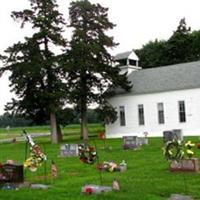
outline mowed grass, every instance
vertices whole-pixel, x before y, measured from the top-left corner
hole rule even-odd
[[[98,137],[91,137],[89,143],[97,146],[98,153],[100,162],[107,161],[112,161],[119,163],[123,160],[125,160],[128,166],[127,172],[102,172],[103,185],[107,186],[111,186],[114,178],[118,179],[120,186],[120,191],[114,191],[99,195],[85,195],[81,194],[81,187],[87,184],[100,184],[100,173],[96,169],[96,164],[92,165],[84,164],[80,162],[78,157],[60,158],[59,155],[60,144],[54,146],[50,143],[48,138],[40,139],[36,141],[46,153],[48,157],[46,164],[47,174],[47,180],[45,180],[44,171],[44,164],[34,173],[26,170],[25,175],[25,180],[32,183],[45,183],[51,186],[48,190],[40,190],[22,189],[15,191],[0,191],[0,199],[5,200],[69,200],[82,200],[86,199],[90,200],[101,199],[109,200],[113,199],[126,200],[167,200],[173,192],[175,193],[191,195],[196,200],[200,199],[200,173],[173,173],[169,171],[169,163],[165,161],[162,151],[162,147],[163,143],[161,138],[150,138],[147,146],[142,146],[140,150],[122,150],[122,139],[107,139],[106,144],[113,149],[105,151],[103,148],[104,147],[103,142],[98,139]],[[4,144],[0,145],[0,161],[4,162],[9,159],[14,160],[19,163],[23,163],[25,156],[25,143]],[[54,179],[51,176],[51,160],[54,160],[58,168],[58,177]],[[77,136],[73,138],[66,136],[64,143],[81,143]],[[200,151],[194,147],[196,156],[200,158]],[[194,142],[198,142],[196,137],[189,138]]]

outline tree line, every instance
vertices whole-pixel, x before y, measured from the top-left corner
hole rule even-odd
[[[19,127],[32,126],[45,125],[49,125],[49,121],[47,120],[39,123],[39,124],[29,118],[25,118],[23,115],[17,114],[12,114],[8,112],[5,112],[4,114],[0,116],[0,126],[1,128],[12,127]],[[63,109],[59,116],[58,117],[58,123],[63,127],[64,127],[70,124],[80,124],[80,118],[79,114],[75,109],[71,108],[66,108],[68,109]],[[88,123],[103,123],[100,117],[99,112],[95,109],[88,109]]]
[[[84,140],[88,140],[88,131],[87,127],[88,119],[88,106],[94,103],[98,104],[98,112],[102,120],[106,123],[113,122],[117,116],[117,112],[109,103],[107,99],[114,94],[113,92],[116,87],[120,87],[128,92],[132,86],[127,79],[126,74],[120,74],[120,67],[112,67],[113,59],[108,50],[116,46],[114,38],[106,34],[108,30],[112,30],[115,26],[108,18],[108,8],[103,7],[99,4],[93,4],[88,0],[71,1],[68,12],[69,14],[69,20],[64,19],[58,8],[57,0],[28,0],[30,4],[28,8],[21,11],[13,11],[11,16],[15,21],[20,22],[21,28],[25,29],[27,24],[32,26],[33,34],[22,41],[17,42],[5,50],[4,54],[0,56],[3,64],[0,68],[0,75],[7,71],[11,72],[9,79],[11,83],[11,90],[15,93],[17,97],[7,104],[5,110],[22,116],[27,119],[31,119],[35,123],[39,124],[48,120],[51,126],[51,137],[52,143],[57,143],[62,140],[62,135],[60,126],[62,119],[62,115],[66,114],[65,106],[70,103],[77,112],[80,119],[81,129],[81,136]],[[68,28],[72,29],[72,35],[71,39],[65,37],[64,31]]]
[[[144,68],[149,68],[162,66],[174,64],[187,62],[196,61],[200,59],[200,30],[198,31],[191,31],[191,28],[187,26],[185,19],[184,17],[183,19],[181,19],[177,28],[173,33],[171,37],[167,40],[159,40],[151,41],[146,44],[140,49],[135,50],[136,53],[140,59],[140,65]]]

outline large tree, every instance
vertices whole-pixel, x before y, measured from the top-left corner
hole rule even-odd
[[[167,40],[158,41],[158,40],[153,41],[149,42],[142,47],[141,49],[137,50],[136,51],[140,59],[140,64],[143,68],[147,68],[156,67],[167,65],[180,63],[194,61],[199,60],[200,56],[199,57],[199,52],[200,36],[199,31],[195,31],[191,33],[190,28],[191,27],[187,27],[186,22],[184,17],[183,19],[181,19],[177,28],[173,33],[171,37]]]
[[[181,19],[177,28],[167,42],[167,48],[166,55],[168,58],[168,64],[174,64],[183,62],[187,62],[191,60],[190,57],[191,53],[191,44],[192,44],[190,35],[190,31],[191,31],[190,27],[187,27],[185,20],[185,18],[184,18],[182,19]]]
[[[62,80],[64,73],[59,61],[61,56],[56,54],[55,50],[60,49],[66,46],[66,41],[62,35],[63,30],[62,28],[65,23],[64,20],[58,10],[58,5],[56,4],[56,0],[30,0],[30,8],[22,11],[14,11],[11,16],[16,20],[21,22],[22,29],[27,22],[31,25],[34,32],[31,37],[26,37],[23,42],[19,42],[10,47],[6,51],[7,55],[4,59],[5,64],[1,71],[9,70],[11,73],[10,79],[12,88],[18,98],[13,100],[7,107],[18,112],[26,114],[30,116],[36,116],[37,120],[42,120],[48,115],[50,116],[52,143],[57,143],[61,138],[61,134],[59,134],[59,128],[56,119],[56,113],[60,108],[64,100],[66,91],[66,85]]]
[[[69,68],[68,72],[70,92],[70,101],[75,104],[80,112],[81,132],[84,140],[88,140],[87,119],[87,113],[88,105],[94,103],[100,104],[101,109],[110,106],[106,100],[108,96],[108,88],[112,87],[114,88],[119,86],[127,90],[131,88],[127,79],[126,75],[119,75],[120,68],[112,66],[112,58],[107,49],[117,46],[112,37],[109,37],[106,33],[109,29],[113,29],[114,25],[108,19],[108,9],[103,7],[99,4],[93,4],[86,0],[77,1],[71,2],[69,10],[70,26],[73,31],[72,38],[70,44],[70,48],[67,54],[69,62],[67,64]]]
[[[140,66],[144,67],[145,68],[149,68],[161,66],[167,65],[169,63],[168,58],[168,57],[164,55],[166,55],[167,47],[167,42],[164,40],[159,41],[156,39],[155,41],[151,41],[146,44],[140,49],[135,51],[138,56],[140,60]]]

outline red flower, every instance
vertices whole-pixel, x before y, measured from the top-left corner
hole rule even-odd
[[[102,132],[100,133],[99,134],[99,139],[104,140],[105,138],[105,134],[106,133]]]
[[[85,189],[85,193],[90,194],[92,193],[92,188],[88,187]]]

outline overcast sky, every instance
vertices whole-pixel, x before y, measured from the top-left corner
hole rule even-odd
[[[108,12],[110,21],[116,24],[116,27],[108,34],[114,36],[115,42],[119,42],[119,46],[111,51],[114,54],[125,51],[128,51],[132,49],[141,48],[145,44],[151,40],[160,39],[168,39],[176,29],[181,18],[185,17],[187,25],[191,27],[192,30],[200,30],[200,0],[90,0],[94,3],[99,3],[104,6],[109,8]],[[9,0],[3,1],[1,0],[0,9],[0,25],[1,29],[0,46],[0,54],[9,46],[18,41],[23,39],[23,37],[31,34],[31,29],[20,29],[20,25],[12,20],[10,16],[11,11],[16,10],[14,11],[21,10],[29,6],[29,0]],[[13,95],[10,93],[9,82],[6,74],[0,78],[0,113],[2,115],[4,106],[11,98]],[[67,13],[70,0],[57,0],[60,6],[60,11],[65,12],[65,16],[67,19]]]

